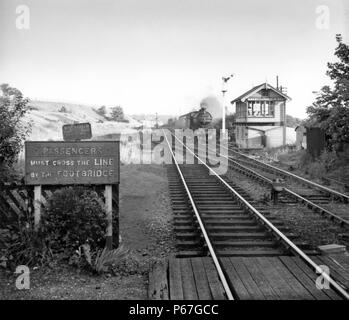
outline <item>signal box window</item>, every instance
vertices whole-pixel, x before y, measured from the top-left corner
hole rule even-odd
[[[275,111],[274,101],[249,101],[247,111],[248,109],[248,117],[274,117]]]

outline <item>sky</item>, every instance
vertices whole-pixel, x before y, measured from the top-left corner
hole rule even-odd
[[[96,105],[121,105],[128,114],[142,113],[181,114],[198,107],[202,99],[208,96],[216,96],[221,99],[222,76],[235,75],[228,83],[227,101],[231,100],[254,86],[266,81],[275,86],[277,74],[292,100],[287,106],[287,113],[302,118],[306,116],[305,110],[314,100],[314,92],[330,82],[326,74],[327,62],[335,60],[334,51],[336,45],[335,34],[342,33],[345,41],[349,39],[349,2],[345,0],[173,0],[0,0],[0,83],[7,83],[21,90],[25,96],[35,99]],[[17,5],[26,5],[29,10],[29,28],[18,28],[18,21],[22,22],[22,11],[16,13]]]

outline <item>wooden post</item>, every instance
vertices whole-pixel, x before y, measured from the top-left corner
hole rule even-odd
[[[113,198],[113,214],[116,214],[113,217],[113,244],[114,248],[118,248],[119,246],[120,231],[119,226],[120,226],[119,211],[119,183],[115,184],[114,184],[112,188]],[[117,218],[117,225],[114,220],[115,216]]]
[[[113,236],[112,217],[112,185],[106,185],[105,188],[105,195],[106,209],[107,221],[106,240],[106,246],[108,249],[112,249],[113,245]]]
[[[36,186],[34,186],[34,229],[37,231],[39,227],[41,216],[41,204],[42,186],[40,185]]]

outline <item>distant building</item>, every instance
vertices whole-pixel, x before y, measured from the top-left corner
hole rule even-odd
[[[327,137],[324,130],[318,127],[312,127],[300,125],[295,128],[296,134],[296,147],[298,150],[302,149],[306,149],[308,153],[314,157],[318,157],[322,153],[326,146],[326,140],[329,138]]]
[[[275,147],[286,145],[286,102],[292,99],[280,90],[273,87],[267,83],[264,83],[251,89],[231,102],[236,104],[235,137],[237,146],[243,148],[252,148]]]

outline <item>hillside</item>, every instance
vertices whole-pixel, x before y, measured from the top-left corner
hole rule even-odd
[[[87,122],[91,123],[93,137],[97,137],[120,133],[141,126],[145,119],[155,119],[155,115],[150,115],[142,114],[129,116],[124,115],[128,123],[121,122],[107,121],[93,110],[99,107],[79,104],[31,100],[30,105],[31,109],[26,116],[25,121],[32,121],[32,132],[27,140],[62,140],[62,126],[65,124],[71,124],[75,122]],[[287,143],[291,144],[295,142],[295,132],[293,128],[287,127]],[[159,123],[164,122],[165,124],[170,116],[166,115],[158,115]],[[64,105],[66,112],[59,112]],[[109,112],[108,107],[106,112]]]
[[[39,101],[30,101],[31,110],[26,116],[25,121],[29,121],[32,122],[32,131],[29,137],[29,140],[62,140],[62,126],[65,124],[71,124],[75,122],[87,122],[91,123],[93,137],[112,133],[116,133],[140,126],[140,122],[126,115],[125,117],[130,123],[124,123],[111,121],[107,121],[101,116],[94,111],[95,106],[93,106],[55,102]],[[63,105],[67,112],[59,112]]]

